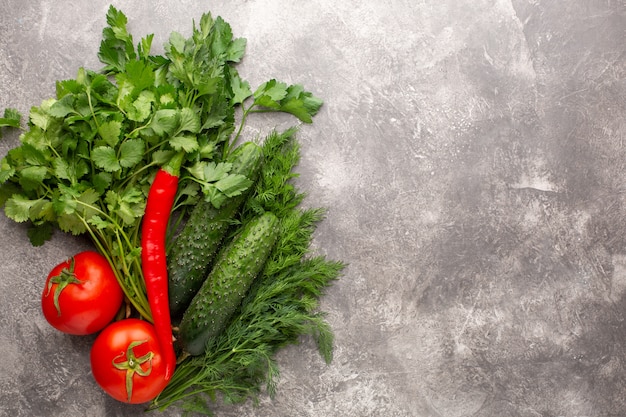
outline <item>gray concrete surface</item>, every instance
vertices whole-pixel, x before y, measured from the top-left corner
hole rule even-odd
[[[154,32],[157,50],[172,30],[188,33],[192,20],[208,10],[230,22],[236,35],[248,38],[248,51],[240,73],[254,85],[273,77],[303,84],[326,101],[313,126],[304,126],[299,135],[303,145],[300,185],[309,192],[309,201],[329,207],[329,214],[316,236],[315,249],[351,264],[322,302],[337,336],[335,361],[326,367],[309,340],[280,354],[282,376],[276,398],[253,405],[216,407],[220,416],[573,417],[626,416],[626,145],[626,5],[623,0],[518,0],[262,1],[114,1],[128,16],[136,38]],[[89,244],[60,234],[42,248],[30,247],[23,227],[0,216],[0,416],[136,416],[142,409],[110,401],[93,382],[88,366],[89,339],[63,336],[48,326],[38,311],[42,281],[52,265]],[[18,107],[22,112],[54,94],[54,80],[73,77],[79,66],[99,67],[96,56],[108,1],[4,0],[0,2],[0,107]],[[263,132],[277,120],[257,118],[248,134]],[[18,141],[14,134],[0,141],[2,155]],[[173,409],[163,416],[180,415]]]

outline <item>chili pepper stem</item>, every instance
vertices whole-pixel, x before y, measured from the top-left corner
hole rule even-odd
[[[179,152],[170,159],[166,164],[162,166],[162,170],[175,177],[180,177],[180,169],[185,155],[183,152]]]

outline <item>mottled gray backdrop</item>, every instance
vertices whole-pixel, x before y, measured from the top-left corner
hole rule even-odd
[[[303,152],[299,185],[309,193],[307,204],[328,206],[328,216],[316,235],[315,250],[350,263],[343,276],[322,301],[336,335],[335,362],[326,367],[309,339],[279,354],[282,375],[275,400],[263,398],[258,408],[251,405],[217,407],[220,416],[442,417],[626,416],[626,176],[626,3],[622,0],[358,0],[119,1],[113,3],[127,14],[135,39],[154,32],[156,53],[172,30],[189,34],[192,21],[208,10],[231,23],[235,35],[248,38],[247,55],[239,70],[254,86],[272,77],[303,85],[326,101],[314,124],[300,129]],[[141,407],[125,406],[107,398],[93,382],[87,361],[91,340],[56,333],[39,314],[39,299],[45,275],[56,264],[89,244],[85,241],[60,234],[40,249],[29,246],[24,227],[0,218],[0,417],[100,417],[141,415]],[[96,55],[108,5],[106,1],[1,0],[0,5],[0,108],[16,107],[23,112],[54,94],[54,80],[74,77],[78,67],[99,68]],[[290,117],[255,117],[246,133],[250,138],[295,123]],[[0,141],[0,154],[17,144],[16,133]],[[180,415],[176,409],[162,415]]]

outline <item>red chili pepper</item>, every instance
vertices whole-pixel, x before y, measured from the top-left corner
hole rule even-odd
[[[176,365],[176,356],[173,345],[173,338],[169,306],[167,266],[165,249],[166,245],[166,235],[168,223],[177,190],[180,165],[182,161],[182,154],[172,160],[168,165],[161,168],[157,173],[149,191],[144,216],[142,222],[142,234],[141,238],[142,248],[142,265],[147,295],[158,340],[166,365],[165,379],[170,380]]]

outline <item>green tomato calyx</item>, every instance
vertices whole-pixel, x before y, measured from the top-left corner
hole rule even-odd
[[[134,374],[138,374],[140,376],[149,376],[152,370],[152,358],[154,357],[154,353],[150,351],[144,355],[137,357],[133,350],[136,347],[148,342],[146,339],[141,341],[135,341],[130,343],[125,353],[121,353],[112,360],[112,364],[115,368],[126,372],[126,379],[125,384],[127,395],[127,402],[131,402],[133,386],[133,378]],[[127,361],[119,362],[115,362],[119,359],[125,356]],[[142,367],[142,365],[147,362],[149,367],[145,370]]]
[[[73,257],[70,260],[70,266],[62,269],[58,276],[51,277],[48,283],[46,296],[48,296],[54,284],[58,284],[57,285],[54,292],[53,298],[53,302],[56,309],[59,317],[61,316],[61,311],[59,302],[59,298],[61,293],[68,285],[73,284],[82,284],[85,282],[80,280],[76,277],[74,271],[75,265],[75,261]]]

